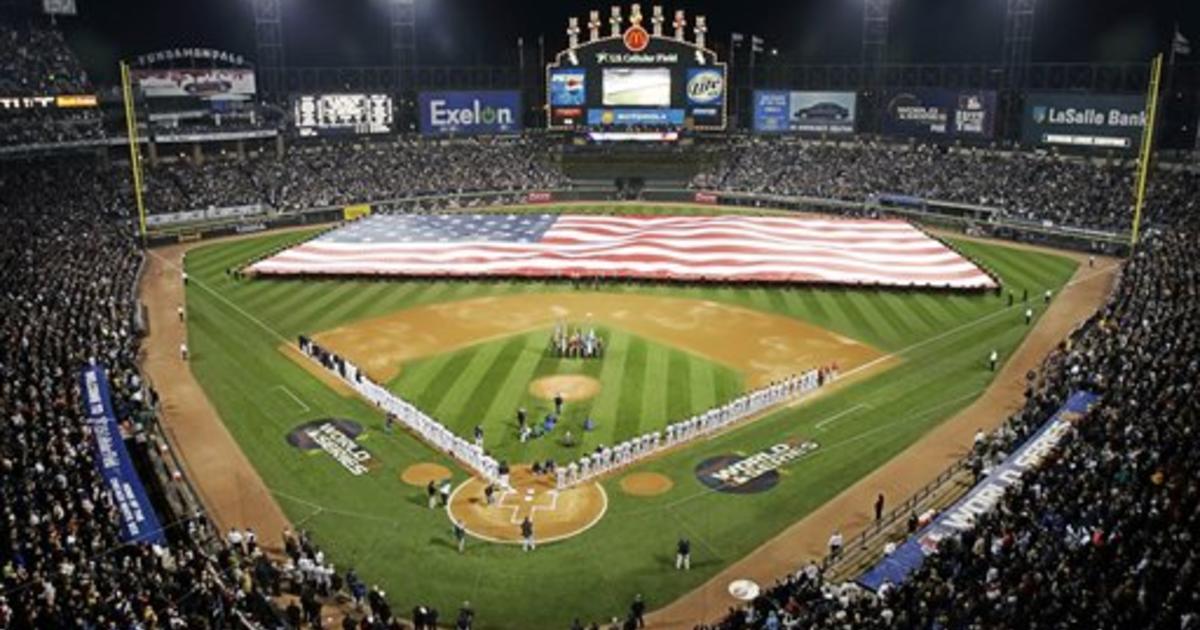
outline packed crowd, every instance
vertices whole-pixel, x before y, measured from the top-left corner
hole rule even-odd
[[[84,70],[58,30],[38,23],[18,25],[0,22],[0,97],[39,97],[93,93]],[[0,108],[0,145],[6,145],[71,142],[101,138],[104,134],[99,113],[93,109],[60,110],[52,103],[47,106],[30,104]]]
[[[531,138],[484,138],[448,141],[403,137],[385,142],[365,143],[325,143],[291,148],[282,160],[260,154],[243,162],[213,159],[198,164],[182,161],[147,169],[148,205],[161,212],[264,203],[282,210],[290,210],[394,199],[438,193],[543,189],[563,185],[564,176],[547,165],[539,141]]]
[[[975,204],[999,208],[1010,218],[1038,222],[1047,221],[1063,226],[1113,230],[1127,230],[1131,221],[1133,166],[1128,162],[1105,164],[1038,153],[947,147],[929,144],[893,144],[870,141],[850,141],[838,144],[803,142],[790,138],[768,139],[744,139],[720,150],[724,157],[716,168],[699,174],[692,182],[694,188],[822,198],[861,202],[880,194],[901,194],[936,200]],[[1199,205],[1200,173],[1193,170],[1160,169],[1152,180],[1144,220],[1151,224],[1177,224],[1181,218],[1194,216]]]
[[[21,26],[0,22],[0,93],[9,96],[35,96],[61,94],[80,94],[89,88],[88,79],[77,59],[57,29],[35,24]]]
[[[83,417],[79,371],[92,360],[108,371],[114,412],[131,451],[150,458],[156,449],[147,424],[154,422],[158,396],[136,370],[140,333],[134,321],[137,304],[132,287],[143,255],[133,236],[127,188],[119,179],[98,177],[89,164],[70,161],[6,163],[0,173],[0,233],[7,245],[0,249],[0,533],[0,628],[79,628],[231,627],[236,617],[260,620],[267,628],[281,626],[278,596],[291,594],[302,608],[299,617],[312,619],[339,590],[357,601],[343,626],[374,630],[399,626],[380,590],[364,588],[350,569],[341,580],[303,532],[288,536],[283,562],[268,559],[249,530],[220,538],[202,513],[160,513],[167,544],[123,543],[119,510],[97,470],[90,427]],[[283,620],[296,611],[284,606]]]
[[[1200,448],[1198,384],[1200,380],[1200,269],[1200,242],[1193,231],[1152,233],[1126,265],[1114,295],[1086,326],[1047,358],[1040,375],[1030,382],[1025,406],[992,436],[977,443],[974,465],[977,471],[1000,460],[1045,421],[1076,390],[1094,391],[1103,397],[1087,418],[1078,422],[1050,456],[1004,495],[994,510],[981,516],[970,531],[946,540],[904,584],[885,585],[877,595],[850,583],[828,583],[815,563],[784,577],[751,604],[708,629],[971,627],[1194,628],[1200,619],[1200,566],[1194,534],[1200,530],[1200,466],[1193,454]]]

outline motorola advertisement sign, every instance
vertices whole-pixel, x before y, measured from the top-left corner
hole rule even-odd
[[[420,92],[418,99],[420,132],[425,135],[479,135],[516,133],[522,130],[522,114],[520,93],[514,90],[506,91],[472,91]]]
[[[992,91],[959,91],[940,89],[913,89],[889,94],[883,120],[883,133],[891,135],[925,138],[965,139],[990,139],[994,134],[996,107],[996,93]]]
[[[1022,120],[1022,142],[1027,145],[1048,146],[1067,146],[1106,149],[1131,150],[1139,147],[1146,122],[1145,97],[1141,95],[1099,94],[1056,92],[1035,92],[1027,95]]]
[[[854,132],[856,115],[856,92],[754,91],[753,128],[756,133],[793,133],[848,134]]]
[[[588,127],[613,127],[623,130],[627,127],[689,127],[702,130],[722,130],[726,127],[727,68],[705,44],[706,25],[700,17],[693,24],[679,11],[672,21],[657,8],[655,15],[642,15],[639,10],[623,15],[593,13],[592,18],[583,23],[573,17],[568,24],[568,48],[556,54],[546,69],[548,120],[550,129],[570,130]]]

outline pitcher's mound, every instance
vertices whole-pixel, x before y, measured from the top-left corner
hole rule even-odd
[[[401,475],[401,479],[404,483],[415,486],[424,487],[431,481],[437,482],[452,477],[451,471],[442,465],[431,463],[417,463],[406,468]]]
[[[556,394],[561,394],[565,401],[571,402],[590,399],[598,394],[601,388],[600,382],[594,378],[582,375],[556,375],[539,378],[531,382],[529,386],[529,392],[534,396],[547,400],[553,400]]]
[[[451,496],[448,511],[453,519],[463,524],[465,530],[474,537],[491,542],[515,544],[521,542],[520,525],[527,515],[534,524],[534,539],[541,544],[565,539],[582,533],[600,520],[607,509],[607,495],[599,483],[586,483],[564,490],[557,490],[551,476],[534,476],[527,465],[517,465],[512,468],[510,475],[511,490],[497,490],[493,505],[487,505],[484,492],[487,483],[477,478],[470,479],[458,487]]]
[[[669,491],[673,486],[673,481],[668,477],[658,473],[641,472],[629,474],[621,479],[620,484],[623,491],[628,495],[645,497],[661,495]]]

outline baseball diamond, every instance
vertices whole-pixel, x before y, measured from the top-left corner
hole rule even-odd
[[[14,0],[0,10],[0,629],[695,630],[1098,628],[1194,629],[1199,619],[1200,411],[1200,151],[1200,72],[1190,44],[1200,33],[1200,3],[1056,0],[1049,15],[1037,0],[979,3],[867,0],[831,12],[832,0],[751,4],[701,0],[586,7],[554,2]]]
[[[379,281],[368,279],[251,279],[226,272],[306,236],[302,233],[264,236],[192,248],[187,257],[189,326],[194,369],[229,426],[283,509],[363,573],[376,576],[389,592],[402,594],[415,586],[389,576],[390,554],[435,555],[426,573],[499,575],[505,554],[546,576],[560,575],[553,596],[600,615],[614,604],[572,589],[564,571],[577,564],[599,570],[592,553],[607,558],[605,572],[660,601],[695,587],[732,559],[743,555],[971,402],[986,386],[990,375],[978,358],[994,345],[1009,355],[1027,332],[1020,312],[996,292],[944,293],[888,289],[756,286],[664,286],[604,282],[595,287],[529,280],[489,282]],[[807,368],[838,364],[841,375],[828,385],[704,438],[671,448],[575,488],[559,492],[549,473],[532,474],[533,463],[563,465],[586,452],[656,430]],[[487,480],[464,475],[460,466],[362,402],[339,377],[289,350],[297,334],[307,336],[473,444],[478,427],[483,448],[510,467],[507,486],[495,483],[493,504],[486,503]],[[359,439],[381,464],[358,483],[335,459],[294,458],[266,437],[272,425],[289,431],[307,415],[300,407],[258,397],[259,382],[277,384],[282,380],[317,413],[357,418],[367,428]],[[1056,295],[1078,267],[1074,259],[951,237],[946,241],[1011,286],[1049,287]],[[524,408],[527,424],[542,426],[555,400],[530,393],[530,384],[554,376],[594,378],[599,390],[584,400],[565,400],[554,428],[522,442],[516,410]],[[596,361],[550,355],[546,343],[559,320],[594,326],[611,340],[604,358]],[[680,532],[709,543],[705,555],[680,582],[655,579],[654,548],[669,548]],[[531,591],[476,589],[470,596],[476,606],[507,606],[514,624],[550,624],[533,606],[501,604],[501,600],[530,601],[547,586],[530,584]],[[738,484],[709,484],[695,469],[703,462],[734,453],[724,469],[759,452],[768,453],[772,470],[748,470]],[[448,480],[447,509],[427,510],[426,489],[402,483],[400,472],[422,462],[437,462],[451,472],[449,478],[432,480],[438,493]],[[663,492],[625,492],[621,482],[626,471],[662,474],[674,482]],[[424,541],[451,541],[451,523],[461,523],[469,536],[463,554],[443,555]],[[422,582],[423,597],[450,607],[458,595],[449,579],[443,601]],[[532,520],[535,553],[520,552],[524,517]],[[769,457],[782,442],[805,446],[795,457]],[[394,534],[377,531],[379,522],[404,523]],[[754,487],[773,477],[768,490],[751,494],[737,491]],[[823,423],[845,409],[866,404],[851,414]],[[652,527],[666,517],[674,526]]]

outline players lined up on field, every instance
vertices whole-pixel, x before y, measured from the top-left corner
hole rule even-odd
[[[597,334],[595,328],[590,328],[585,332],[580,328],[576,328],[573,333],[565,322],[557,322],[555,326],[550,345],[551,353],[560,358],[603,358],[605,346],[605,340]]]
[[[480,444],[474,444],[456,435],[452,431],[411,404],[374,382],[360,371],[354,364],[337,355],[322,348],[302,334],[298,339],[301,352],[336,374],[359,394],[383,410],[387,415],[388,426],[398,421],[443,453],[447,453],[479,475],[490,481],[499,481],[508,485],[500,463],[485,452]]]
[[[669,425],[661,432],[655,432],[634,437],[612,447],[598,446],[594,452],[555,470],[557,487],[563,489],[634,463],[663,449],[678,446],[715,432],[795,396],[812,391],[838,377],[839,367],[835,364],[812,369],[745,394],[721,406]]]

